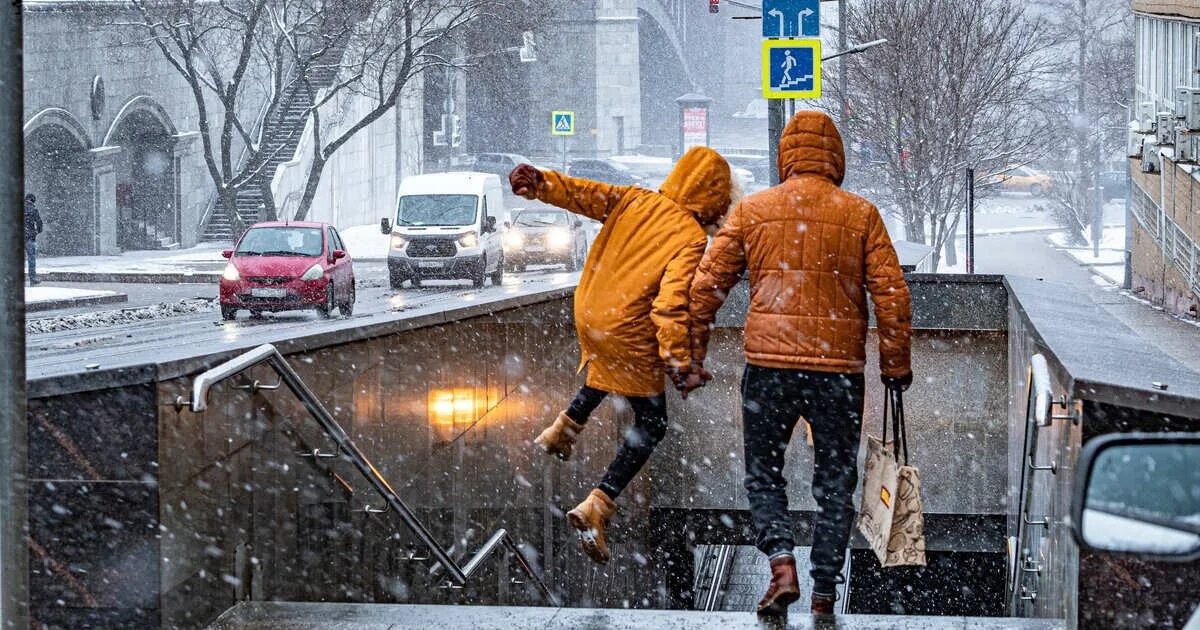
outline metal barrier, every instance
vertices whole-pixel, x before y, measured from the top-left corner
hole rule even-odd
[[[339,448],[335,457],[349,460],[387,504],[388,511],[398,514],[405,524],[429,550],[437,562],[457,584],[463,585],[479,570],[483,563],[496,549],[503,547],[511,552],[548,602],[555,606],[560,606],[558,600],[530,564],[504,529],[497,530],[464,567],[460,567],[405,504],[383,476],[357,447],[316,396],[306,385],[272,344],[264,344],[240,356],[219,365],[198,376],[194,382],[190,407],[193,412],[201,412],[207,408],[208,393],[215,384],[259,365],[270,365],[279,376],[282,382],[301,402],[309,413]],[[271,387],[254,387],[253,390],[265,390]]]
[[[1155,241],[1161,251],[1164,263],[1169,266],[1173,265],[1179,272],[1188,286],[1196,296],[1200,297],[1200,247],[1177,222],[1170,217],[1161,205],[1155,204],[1151,198],[1138,187],[1134,186],[1130,194],[1135,196],[1130,199],[1132,214],[1138,223]]]

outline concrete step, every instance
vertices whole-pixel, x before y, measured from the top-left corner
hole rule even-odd
[[[612,609],[475,606],[248,602],[239,604],[225,612],[209,628],[217,630],[314,630],[334,627],[347,630],[354,628],[424,629],[428,628],[494,630],[508,630],[512,628],[572,629],[581,628],[635,628],[683,630],[718,628],[725,630],[757,629],[765,627],[784,627],[783,623],[763,625],[753,613]],[[798,630],[825,628],[857,630],[1058,630],[1066,627],[1061,620],[1017,618],[933,617],[874,615],[841,615],[831,618],[792,614],[786,619],[786,628]]]

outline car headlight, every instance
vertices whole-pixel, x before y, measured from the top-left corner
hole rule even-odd
[[[240,273],[233,263],[228,263],[222,274],[222,278],[228,281],[235,282],[240,280]]]
[[[478,246],[478,236],[476,232],[470,231],[460,236],[457,241],[460,246],[466,248],[472,248]]]
[[[311,266],[300,278],[301,280],[310,281],[321,279],[324,274],[324,270],[321,265],[318,263]]]
[[[550,248],[560,250],[567,248],[570,243],[571,237],[570,233],[566,229],[557,228],[549,231],[547,235],[547,244]]]
[[[391,235],[391,248],[397,250],[402,250],[406,245],[408,241],[403,235],[395,233]]]
[[[525,240],[523,233],[516,231],[509,231],[504,235],[503,244],[506,249],[519,249],[524,246]]]

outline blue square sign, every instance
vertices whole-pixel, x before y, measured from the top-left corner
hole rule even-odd
[[[817,38],[820,34],[820,0],[762,0],[762,15],[763,37]]]
[[[795,99],[820,98],[821,92],[820,39],[811,40],[764,40],[762,51],[762,83],[764,97],[768,99]]]

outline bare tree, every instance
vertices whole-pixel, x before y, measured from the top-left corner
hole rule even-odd
[[[846,60],[850,108],[848,137],[871,158],[884,187],[882,203],[903,219],[908,239],[934,246],[933,269],[938,269],[943,246],[952,248],[965,196],[965,169],[972,165],[980,173],[993,172],[1008,164],[1025,162],[1037,153],[1045,135],[1045,124],[1033,116],[1037,79],[1047,66],[1040,23],[1026,18],[1023,1],[1006,0],[860,0],[849,10],[845,26],[849,41],[864,42],[886,37],[890,44]]]
[[[426,68],[456,63],[442,51],[455,49],[453,39],[466,24],[527,5],[525,0],[221,0],[213,3],[192,0],[130,0],[141,19],[134,24],[149,35],[142,42],[156,47],[187,82],[196,103],[205,163],[218,195],[220,211],[226,214],[236,234],[245,226],[236,210],[238,192],[253,184],[261,188],[267,220],[277,211],[270,189],[275,165],[293,156],[281,154],[299,139],[306,118],[312,117],[313,153],[297,219],[306,216],[324,168],[334,153],[354,136],[393,108],[406,85]],[[321,120],[324,111],[338,111],[350,99],[368,99],[371,104],[354,119]],[[300,116],[301,124],[283,124]],[[263,102],[261,110],[249,104]]]
[[[1084,234],[1091,226],[1093,242],[1100,242],[1102,189],[1097,178],[1105,160],[1123,148],[1134,77],[1134,58],[1133,12],[1129,2],[1122,0],[1056,0],[1047,7],[1055,16],[1051,31],[1063,61],[1054,68],[1054,96],[1045,101],[1057,143],[1069,148],[1068,156],[1073,158],[1073,164],[1054,192],[1055,214],[1075,244],[1085,243]]]

